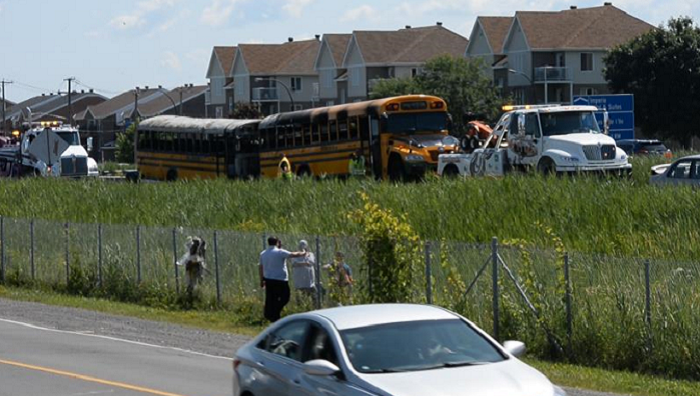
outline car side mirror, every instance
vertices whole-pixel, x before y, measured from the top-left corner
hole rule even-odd
[[[526,115],[524,114],[520,114],[517,121],[518,133],[519,136],[524,137],[526,133]]]
[[[341,370],[334,364],[326,360],[313,360],[308,362],[303,365],[303,369],[306,374],[313,376],[319,376],[323,377],[337,375]]]
[[[525,354],[526,350],[526,346],[523,342],[515,341],[506,341],[503,345],[506,352],[514,357],[519,358]]]
[[[611,123],[610,117],[608,112],[607,109],[604,113],[603,117],[604,119],[604,131],[605,135],[609,135],[610,131]]]

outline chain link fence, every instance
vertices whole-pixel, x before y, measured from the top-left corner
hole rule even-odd
[[[555,357],[565,357],[580,362],[638,369],[641,357],[645,364],[653,362],[675,369],[680,377],[700,375],[700,335],[695,326],[700,324],[700,296],[696,288],[700,278],[700,263],[621,258],[581,253],[566,253],[529,247],[502,246],[495,239],[492,245],[478,245],[453,242],[428,242],[421,249],[420,261],[413,264],[412,302],[438,305],[462,314],[501,340],[514,339],[525,341],[531,351]],[[68,224],[36,220],[0,218],[0,281],[11,284],[38,283],[65,289],[79,276],[89,279],[107,292],[141,285],[175,296],[185,290],[184,268],[175,264],[186,251],[187,237],[198,236],[207,241],[207,272],[197,290],[207,302],[235,307],[236,302],[262,305],[264,293],[259,284],[259,253],[267,247],[267,234],[185,228],[163,228],[111,225]],[[316,281],[321,287],[316,294],[294,291],[287,312],[298,312],[339,305],[359,304],[371,297],[371,266],[365,263],[361,243],[358,238],[284,234],[278,236],[287,250],[296,251],[300,240],[306,240],[316,259]],[[354,285],[339,294],[337,276],[330,266],[338,253],[351,266]],[[294,288],[294,270],[290,268],[290,285]]]

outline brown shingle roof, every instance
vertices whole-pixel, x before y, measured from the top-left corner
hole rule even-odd
[[[237,47],[228,47],[218,46],[214,47],[214,51],[221,65],[225,76],[229,76],[231,73],[234,61],[235,55],[237,51]]]
[[[634,38],[653,29],[653,26],[611,5],[606,6],[568,10],[557,12],[517,12],[516,17],[520,23],[532,50],[543,49],[609,49]]]
[[[354,35],[362,53],[365,63],[370,64],[415,63],[423,63],[434,57],[447,54],[457,57],[463,57],[468,43],[468,39],[441,26],[431,26],[419,28],[404,29],[396,31],[355,31]]]
[[[97,120],[103,119],[112,115],[124,108],[130,107],[128,108],[132,110],[135,102],[134,90],[130,90],[113,98],[96,106],[89,107],[86,111],[89,111],[95,118]],[[139,96],[140,101],[145,100],[159,90],[155,89],[150,89],[148,90],[141,90]],[[84,117],[86,115],[78,115]]]
[[[482,27],[485,35],[494,54],[503,54],[503,44],[510,28],[513,22],[514,17],[479,17],[478,20]]]
[[[348,44],[352,37],[352,34],[325,34],[323,39],[327,42],[333,57],[336,67],[342,67],[343,61],[344,56],[346,52]]]
[[[250,75],[316,75],[317,73],[314,68],[320,45],[319,40],[308,40],[306,41],[290,42],[282,44],[268,45],[270,44],[242,44],[238,46]]]
[[[155,94],[153,99],[142,106],[139,106],[139,114],[144,117],[150,117],[160,115],[172,109],[173,107],[173,101],[178,108],[180,105],[180,90],[182,90],[182,103],[185,104],[192,99],[204,94],[208,88],[208,86],[195,86],[191,87],[181,87],[167,92],[168,98],[162,91]]]

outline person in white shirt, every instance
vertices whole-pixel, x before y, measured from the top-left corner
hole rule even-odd
[[[300,258],[305,256],[307,252],[291,252],[281,249],[281,242],[275,237],[271,237],[267,239],[269,247],[265,251],[261,252],[260,257],[259,271],[261,288],[265,289],[266,293],[264,315],[266,319],[273,323],[281,318],[281,313],[290,300],[289,276],[286,261],[288,259]]]
[[[296,290],[305,294],[313,296],[316,291],[315,268],[315,257],[314,253],[310,252],[308,242],[302,239],[299,243],[299,252],[306,252],[304,257],[295,258],[290,260],[290,264],[292,268],[292,272],[294,287]]]

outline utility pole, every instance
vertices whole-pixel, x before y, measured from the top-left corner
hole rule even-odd
[[[180,102],[179,103],[179,116],[182,116],[183,114],[183,88],[185,87],[180,87],[178,91],[179,91]]]
[[[133,116],[132,124],[138,123],[138,103],[140,88],[136,87],[134,92],[135,96],[135,100]],[[137,159],[138,143],[138,132],[139,131],[135,130],[133,139],[134,143],[134,164],[136,167],[138,163]]]
[[[70,77],[66,79],[63,80],[68,82],[68,97],[69,119],[69,125],[73,127],[73,122],[72,101],[72,82],[77,79],[74,77]]]
[[[0,84],[2,88],[2,129],[3,135],[7,135],[6,130],[6,108],[5,89],[5,85],[8,84],[13,84],[13,82],[11,81],[6,81],[3,79],[0,83]]]

